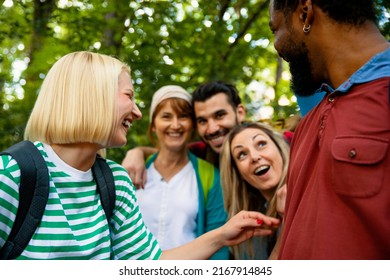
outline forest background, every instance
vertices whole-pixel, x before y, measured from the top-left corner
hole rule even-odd
[[[134,146],[150,144],[146,136],[149,107],[153,93],[161,86],[169,84],[177,84],[191,92],[200,84],[210,80],[221,80],[235,84],[248,111],[248,120],[270,120],[276,123],[300,112],[295,97],[289,86],[290,75],[287,64],[279,58],[273,47],[273,37],[268,27],[269,17],[269,0],[186,0],[182,1],[136,0],[131,1],[123,0],[56,0],[0,0],[0,151],[22,139],[25,125],[45,75],[54,62],[66,53],[82,50],[87,50],[112,55],[129,64],[132,69],[132,77],[136,94],[136,101],[143,114],[142,120],[134,123],[128,135],[128,144],[121,149],[108,149],[108,157],[121,162],[126,150]],[[376,0],[380,28],[385,36],[390,40],[390,0]]]

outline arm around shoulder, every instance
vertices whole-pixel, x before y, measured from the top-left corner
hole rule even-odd
[[[144,188],[146,181],[146,176],[145,159],[149,156],[157,151],[156,148],[144,146],[141,146],[128,150],[125,157],[122,162],[122,166],[126,169],[133,183],[136,188]]]

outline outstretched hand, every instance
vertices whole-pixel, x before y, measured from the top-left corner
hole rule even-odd
[[[271,217],[267,216],[259,212],[251,211],[241,211],[234,216],[227,222],[221,227],[217,230],[220,230],[224,240],[224,246],[232,246],[237,245],[255,236],[267,236],[273,233],[279,226],[281,220]]]
[[[266,236],[271,234],[279,226],[280,222],[278,219],[266,216],[262,213],[250,211],[241,211],[222,226],[214,230],[207,232],[199,237],[188,243],[176,248],[164,251],[160,259],[194,259],[202,260],[209,259],[216,251],[225,246],[233,246],[245,241],[255,236]]]

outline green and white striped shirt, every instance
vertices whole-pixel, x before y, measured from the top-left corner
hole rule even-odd
[[[85,172],[72,168],[61,160],[48,145],[44,145],[40,141],[35,143],[45,160],[49,170],[50,183],[49,198],[40,224],[26,248],[18,259],[75,259],[79,260],[88,259],[158,259],[161,255],[161,250],[156,240],[143,222],[136,200],[134,187],[126,171],[121,165],[109,160],[107,162],[113,172],[116,189],[116,201],[114,211],[109,226],[105,215],[91,170]],[[19,197],[20,170],[15,160],[7,155],[1,155],[0,160],[0,249],[4,245],[12,228],[18,208]]]

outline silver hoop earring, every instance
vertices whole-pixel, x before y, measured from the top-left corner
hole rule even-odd
[[[308,33],[310,31],[311,27],[310,23],[306,28],[305,24],[303,27],[303,31],[304,33]]]

